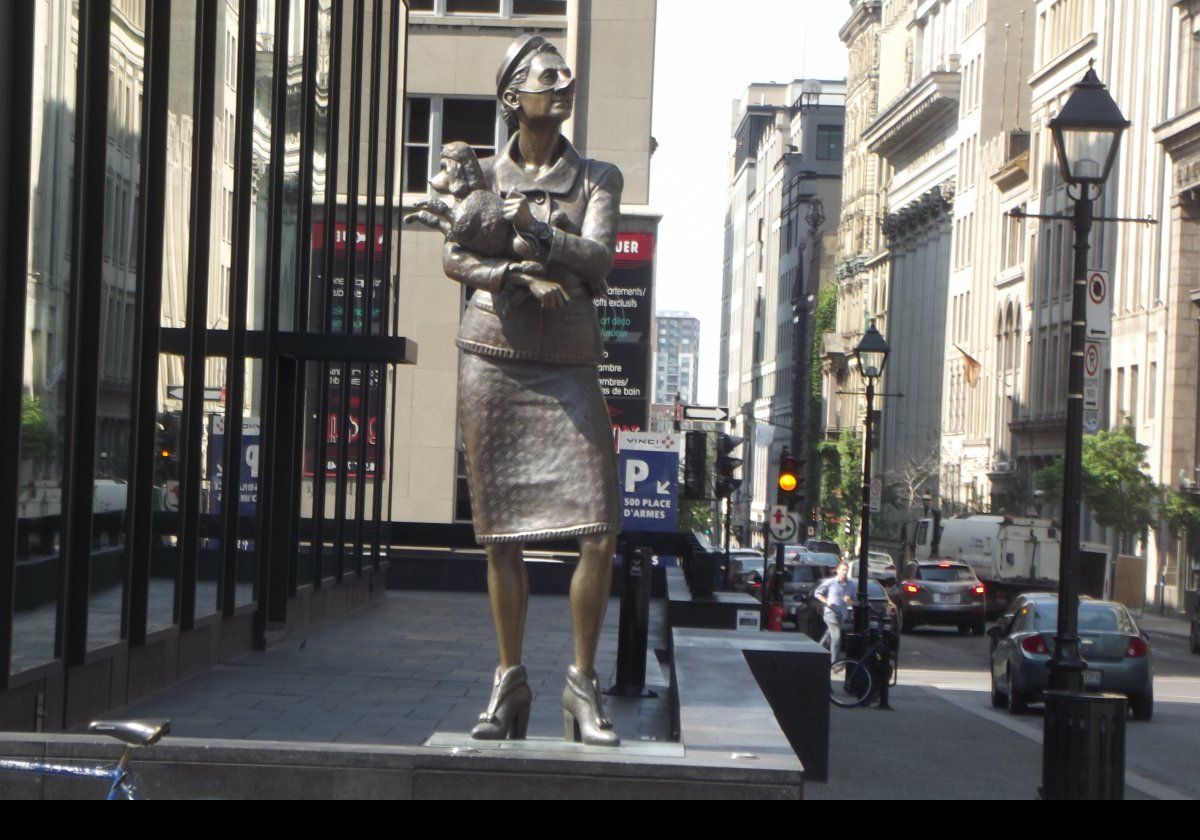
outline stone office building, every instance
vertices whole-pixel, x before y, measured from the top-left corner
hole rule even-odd
[[[744,545],[761,544],[765,512],[774,501],[771,472],[783,447],[792,443],[794,374],[793,358],[798,345],[811,343],[806,326],[793,321],[797,306],[803,319],[811,317],[809,300],[823,283],[832,285],[841,189],[845,83],[839,80],[799,80],[786,84],[752,84],[734,105],[732,132],[734,142],[727,193],[723,279],[720,387],[722,403],[736,416],[736,433],[744,439],[744,483],[733,499],[732,525]],[[809,358],[808,351],[800,348],[800,358]]]

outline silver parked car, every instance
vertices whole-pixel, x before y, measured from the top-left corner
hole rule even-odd
[[[978,636],[983,634],[986,622],[986,589],[968,564],[945,560],[907,563],[901,578],[893,589],[893,597],[900,613],[902,632],[911,632],[918,624],[954,625],[962,633],[971,632]]]
[[[1086,666],[1083,676],[1085,689],[1126,695],[1135,720],[1150,720],[1153,712],[1153,668],[1149,643],[1124,605],[1116,602],[1080,600],[1078,626],[1081,656]],[[1058,598],[1040,597],[1024,603],[1011,617],[1007,616],[990,631],[997,638],[991,661],[992,705],[998,708],[1007,705],[1013,714],[1023,714],[1029,703],[1040,701],[1048,682],[1047,663],[1054,651]]]

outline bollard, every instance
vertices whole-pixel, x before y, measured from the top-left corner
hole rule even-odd
[[[1043,785],[1040,791],[1041,798],[1049,800],[1122,800],[1125,792],[1125,727],[1127,702],[1123,695],[1047,690],[1045,696],[1043,769]]]
[[[626,544],[622,553],[624,558],[623,583],[619,620],[616,683],[608,693],[621,696],[643,697],[657,695],[645,689],[645,682],[652,566],[649,550]]]

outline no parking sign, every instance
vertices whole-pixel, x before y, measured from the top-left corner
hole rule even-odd
[[[1101,270],[1088,270],[1087,278],[1086,338],[1090,341],[1111,338],[1110,278],[1109,272]]]

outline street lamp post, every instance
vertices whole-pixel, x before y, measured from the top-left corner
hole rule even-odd
[[[1122,134],[1130,125],[1091,67],[1050,124],[1062,175],[1074,204],[1072,215],[1035,215],[1013,210],[1012,216],[1071,221],[1074,232],[1074,258],[1060,556],[1057,624],[1054,654],[1048,664],[1050,688],[1045,692],[1042,787],[1040,793],[1046,799],[1121,799],[1124,794],[1124,728],[1125,698],[1115,695],[1084,692],[1086,666],[1080,655],[1078,632],[1079,593],[1078,588],[1079,542],[1082,501],[1082,446],[1084,403],[1084,360],[1087,307],[1087,269],[1091,229],[1095,221],[1135,221],[1152,224],[1152,220],[1095,217],[1094,202],[1100,196],[1116,158]]]
[[[863,470],[861,505],[858,583],[854,619],[853,648],[849,647],[852,639],[847,638],[848,648],[861,652],[864,641],[869,631],[870,611],[868,592],[870,521],[870,491],[873,437],[873,405],[875,381],[881,377],[890,352],[890,347],[876,328],[873,318],[854,352],[860,371],[866,383],[866,414],[864,425]]]
[[[1090,235],[1094,220],[1094,200],[1099,197],[1116,158],[1122,133],[1130,124],[1123,115],[1091,67],[1076,86],[1060,113],[1050,123],[1063,178],[1074,201],[1072,220],[1074,231],[1074,262],[1064,471],[1057,635],[1054,655],[1049,664],[1051,689],[1082,691],[1084,664],[1079,654],[1078,623],[1078,567],[1082,485],[1082,452],[1087,275]]]

